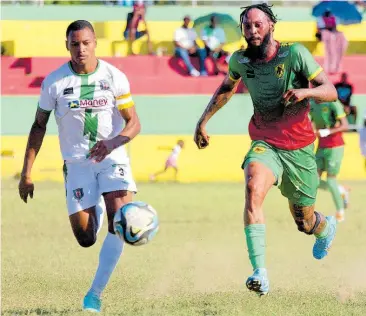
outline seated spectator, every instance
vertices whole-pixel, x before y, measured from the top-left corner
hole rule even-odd
[[[206,51],[207,50],[199,48],[196,42],[197,36],[196,32],[191,28],[189,26],[191,20],[189,16],[185,16],[183,21],[183,25],[175,31],[174,36],[175,52],[175,56],[181,58],[185,64],[191,76],[207,76],[207,72],[205,67]],[[199,57],[200,72],[195,69],[190,60],[189,56],[190,57],[197,56]]]
[[[348,82],[348,77],[347,73],[342,73],[341,77],[341,81],[335,84],[335,87],[337,91],[339,101],[343,104],[349,125],[355,125],[357,121],[357,107],[351,104],[351,100],[353,93],[353,86],[352,84]]]
[[[148,50],[149,54],[153,54],[153,51],[148,30],[147,25],[145,18],[146,8],[143,3],[138,3],[133,5],[133,12],[128,13],[127,18],[126,28],[124,32],[124,36],[127,41],[129,41],[129,51],[134,55],[136,54],[132,50],[132,44],[135,40],[140,38],[145,35],[147,36],[147,40]],[[138,27],[141,22],[145,24],[145,31],[138,31]]]
[[[225,31],[221,27],[217,26],[218,22],[218,19],[214,14],[211,19],[211,24],[207,27],[202,30],[201,38],[205,45],[207,56],[209,56],[213,59],[215,68],[215,72],[216,76],[219,72],[226,74],[227,70],[227,66],[226,59],[228,53],[222,49],[226,41]]]

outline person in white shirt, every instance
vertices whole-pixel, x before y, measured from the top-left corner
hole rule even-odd
[[[216,75],[221,72],[226,75],[228,66],[228,62],[227,64],[226,60],[228,53],[222,49],[226,41],[226,38],[224,30],[221,27],[217,26],[219,22],[217,16],[212,15],[210,19],[211,22],[209,26],[205,27],[201,32],[201,38],[205,44],[207,56],[210,56],[214,62],[215,70],[214,70]]]
[[[172,151],[166,160],[164,169],[155,173],[155,174],[151,175],[150,178],[151,181],[155,181],[157,176],[162,174],[166,172],[169,168],[173,168],[175,172],[175,181],[177,181],[178,169],[178,163],[177,165],[179,154],[180,156],[181,151],[184,147],[184,141],[179,139],[177,143],[173,148],[169,147],[159,147],[159,149],[170,150]]]
[[[189,27],[190,22],[191,20],[189,16],[185,16],[183,20],[183,25],[175,31],[174,36],[175,52],[175,56],[181,58],[185,64],[187,68],[190,75],[195,77],[200,76],[207,76],[207,71],[205,67],[205,60],[207,56],[205,49],[199,48],[196,42],[197,36],[195,30]],[[197,70],[192,64],[190,60],[190,56],[199,58],[200,71]]]
[[[98,268],[93,282],[83,301],[83,309],[100,313],[101,307],[100,295],[106,286],[123,250],[123,241],[115,235],[113,227],[114,213],[125,204],[132,201],[133,194],[137,191],[124,145],[132,140],[140,131],[140,124],[130,92],[130,86],[126,75],[113,66],[95,56],[96,39],[93,27],[88,21],[78,20],[69,25],[66,32],[66,45],[72,59],[60,67],[46,77],[43,81],[35,120],[30,130],[19,187],[20,198],[26,203],[28,197],[33,198],[34,185],[31,178],[31,169],[42,144],[50,114],[54,111],[58,129],[60,146],[64,164],[64,173],[68,213],[73,232],[81,247],[91,247],[96,241],[98,231],[102,224],[102,216],[97,207],[105,207],[108,218],[108,232],[100,252]]]

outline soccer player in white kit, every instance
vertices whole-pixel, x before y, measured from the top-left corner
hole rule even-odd
[[[113,225],[113,218],[116,211],[125,204],[131,201],[133,194],[137,189],[132,175],[128,157],[124,145],[133,139],[140,131],[140,123],[131,97],[128,79],[120,70],[95,56],[96,39],[93,27],[88,21],[78,20],[69,25],[66,32],[66,45],[72,59],[47,76],[43,82],[35,119],[30,131],[19,187],[19,193],[22,200],[27,203],[27,197],[33,198],[34,185],[31,178],[31,169],[42,144],[50,114],[54,111],[58,129],[61,152],[64,160],[64,172],[68,213],[73,232],[79,244],[83,247],[91,247],[96,241],[96,234],[102,223],[96,208],[103,195],[108,219],[108,232],[100,252],[98,268],[90,289],[84,298],[83,309],[100,313],[101,307],[101,295],[118,261],[123,249],[123,241],[114,234]]]

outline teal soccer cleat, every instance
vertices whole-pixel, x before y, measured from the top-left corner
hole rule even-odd
[[[327,236],[323,238],[316,238],[316,240],[313,249],[313,254],[314,258],[319,260],[323,258],[327,255],[330,248],[335,237],[336,232],[336,228],[337,222],[335,217],[333,216],[328,216],[326,217],[327,223],[328,226],[329,224],[329,232]]]
[[[246,282],[246,285],[249,290],[255,292],[260,296],[268,294],[269,290],[269,281],[267,277],[267,272],[265,268],[257,268],[259,269],[255,269],[253,275],[248,278]]]
[[[98,296],[91,293],[86,293],[88,294],[84,297],[83,304],[83,310],[91,312],[98,313],[101,311],[101,300]]]

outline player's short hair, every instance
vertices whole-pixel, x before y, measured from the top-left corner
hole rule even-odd
[[[72,32],[80,30],[87,28],[88,28],[94,33],[95,33],[94,29],[92,25],[89,21],[83,20],[75,20],[77,21],[72,22],[68,27],[66,31],[66,38]]]
[[[240,26],[242,23],[243,19],[246,15],[251,9],[258,9],[265,13],[270,20],[270,21],[274,23],[274,24],[277,23],[277,18],[275,14],[273,12],[271,8],[272,8],[272,5],[269,5],[265,3],[262,3],[258,4],[254,4],[249,6],[243,7],[240,8],[243,9],[244,9],[240,15]]]

